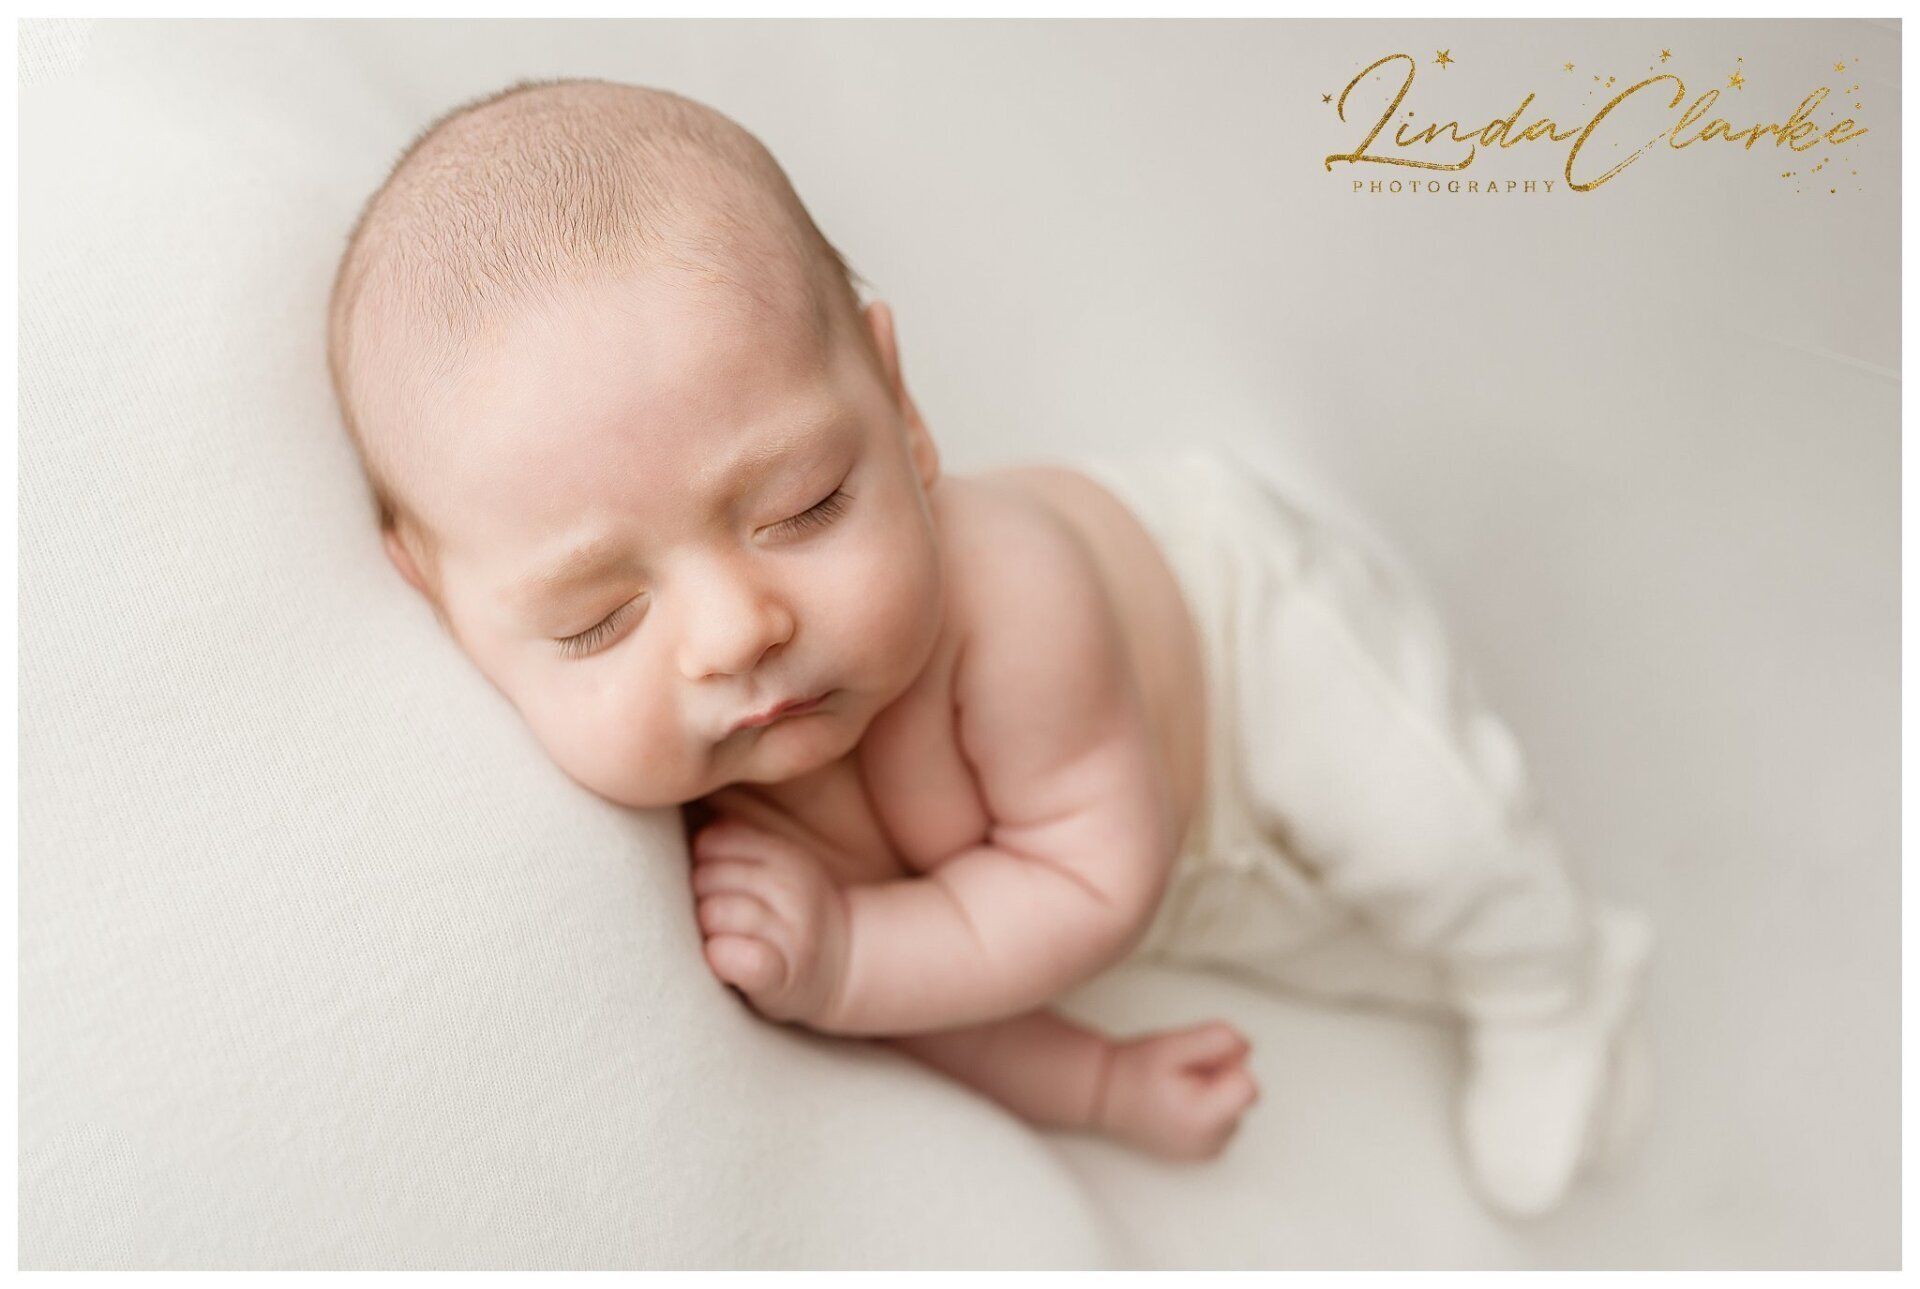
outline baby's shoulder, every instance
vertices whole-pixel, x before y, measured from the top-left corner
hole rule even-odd
[[[1119,679],[1126,652],[1113,602],[1097,559],[1076,526],[1043,499],[1002,475],[951,478],[934,503],[936,524],[940,527],[946,578],[946,599],[960,645],[955,684],[977,703],[987,688],[999,696],[989,706],[1018,718],[1020,702],[1072,706],[1104,698]]]
[[[1008,473],[943,478],[930,498],[952,605],[957,611],[1003,617],[1010,612],[1037,612],[1041,621],[1063,612],[1101,613],[1105,596],[1098,563],[1079,529],[1054,505]]]

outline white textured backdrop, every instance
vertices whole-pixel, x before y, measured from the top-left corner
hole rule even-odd
[[[1898,32],[1895,23],[111,23],[29,25],[21,35],[21,1263],[25,1266],[1893,1266],[1899,1257]],[[1590,886],[1655,913],[1656,1122],[1642,1155],[1542,1224],[1506,1227],[1473,1205],[1447,1135],[1453,1039],[1412,1021],[1329,1011],[1218,979],[1133,970],[1096,981],[1072,1005],[1122,1029],[1223,1014],[1253,1031],[1265,1097],[1227,1157],[1202,1169],[1165,1166],[1086,1140],[1040,1136],[892,1054],[762,1026],[704,971],[672,820],[618,811],[565,781],[384,564],[325,387],[320,311],[347,225],[400,148],[436,112],[517,78],[590,74],[668,86],[734,114],[780,156],[824,229],[897,311],[908,378],[954,469],[1123,442],[1230,441],[1362,515],[1434,589],[1489,697],[1531,751],[1540,792]],[[1872,133],[1850,146],[1840,193],[1796,193],[1777,162],[1724,145],[1649,158],[1590,196],[1358,198],[1318,158],[1349,143],[1318,100],[1384,52],[1420,55],[1422,115],[1503,116],[1522,89],[1593,109],[1551,80],[1564,62],[1631,75],[1667,46],[1690,82],[1742,68],[1739,120],[1783,118],[1830,61],[1846,60]]]

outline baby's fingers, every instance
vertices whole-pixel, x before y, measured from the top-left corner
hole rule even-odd
[[[785,964],[777,950],[768,942],[754,937],[731,934],[717,934],[706,940],[704,950],[707,961],[718,978],[743,990],[750,998],[776,988],[786,976]]]
[[[1211,1079],[1197,1095],[1198,1102],[1212,1113],[1224,1116],[1237,1116],[1258,1100],[1260,1090],[1251,1075],[1245,1069],[1235,1069]]]
[[[1160,1040],[1168,1057],[1180,1068],[1204,1072],[1239,1064],[1250,1051],[1251,1044],[1240,1032],[1225,1022],[1213,1021],[1162,1036]]]
[[[710,824],[691,837],[690,850],[696,861],[726,859],[760,863],[778,856],[791,845],[784,838],[738,819],[727,817]]]
[[[748,861],[736,860],[713,860],[697,863],[693,869],[690,878],[691,889],[697,897],[728,891],[756,892],[768,883],[762,865]]]
[[[703,896],[697,903],[697,920],[703,932],[708,936],[727,933],[751,936],[770,941],[776,939],[777,919],[772,910],[761,900],[753,895],[734,891]]]
[[[765,905],[783,923],[794,925],[802,921],[804,900],[794,884],[770,866],[754,862],[733,860],[714,860],[700,863],[693,870],[690,880],[691,889],[697,898],[726,893],[740,893],[754,898]]]

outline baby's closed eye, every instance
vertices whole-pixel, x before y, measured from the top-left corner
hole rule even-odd
[[[593,653],[604,647],[641,611],[646,595],[642,593],[623,603],[594,625],[581,632],[555,640],[562,654],[569,657],[582,657]]]
[[[837,486],[832,492],[809,508],[775,525],[773,530],[782,534],[797,534],[826,526],[842,515],[853,498],[842,487]]]
[[[621,604],[600,620],[585,630],[554,640],[562,655],[572,658],[585,657],[601,650],[614,640],[630,621],[642,611],[647,596],[643,593]],[[811,506],[773,526],[773,531],[785,535],[797,535],[826,527],[845,513],[854,498],[841,486],[836,486],[829,494]]]

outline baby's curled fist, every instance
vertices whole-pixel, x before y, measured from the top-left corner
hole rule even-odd
[[[1234,1134],[1245,1111],[1258,1100],[1259,1091],[1246,1062],[1252,1046],[1237,1029],[1223,1021],[1212,1021],[1177,1029],[1150,1034],[1116,1043],[1096,1101],[1091,1126],[1151,1152],[1172,1159],[1197,1160],[1215,1157]]]
[[[809,1024],[830,1015],[839,998],[849,957],[845,897],[821,860],[802,842],[725,815],[701,828],[692,840],[692,885],[707,963],[719,979],[740,989],[757,1012],[773,1020]]]

